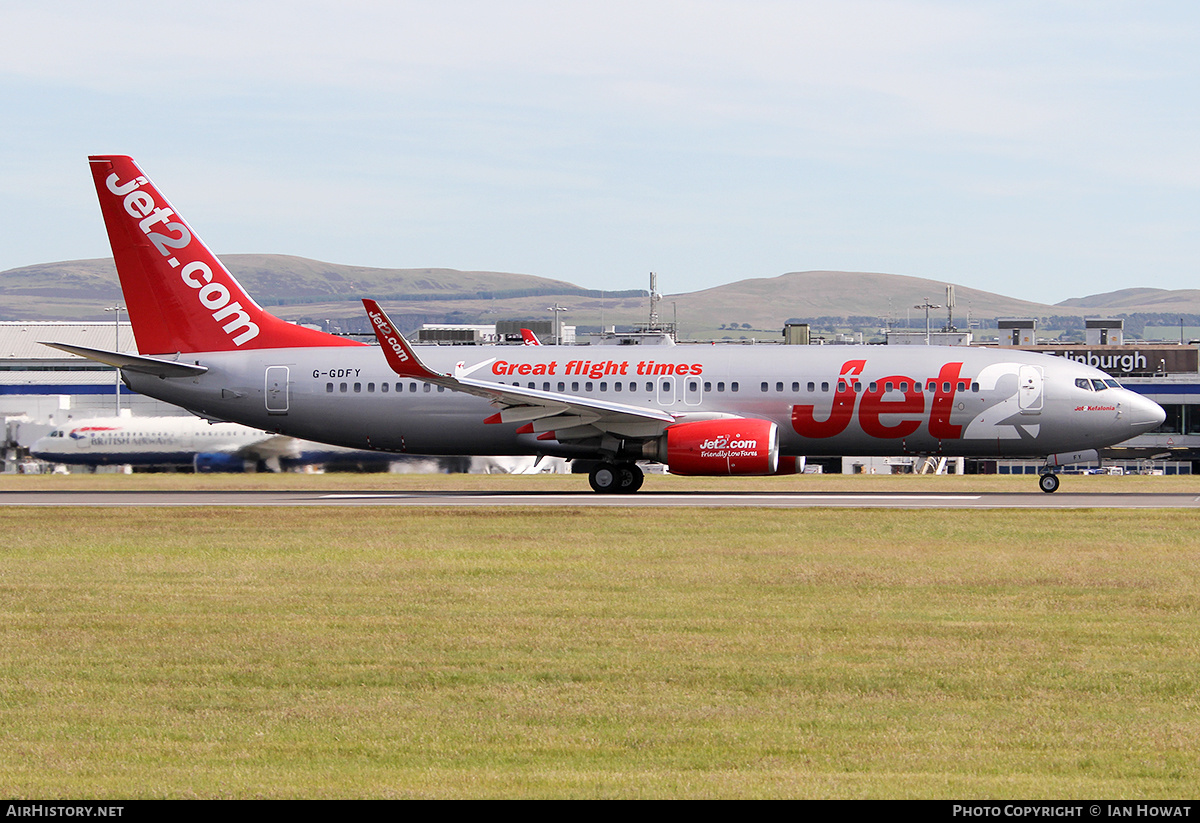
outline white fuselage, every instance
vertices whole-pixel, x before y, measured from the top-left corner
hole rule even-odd
[[[1093,368],[1061,358],[1007,349],[952,347],[678,345],[673,347],[422,347],[419,355],[430,367],[449,372],[461,360],[473,378],[668,412],[682,421],[723,416],[762,418],[779,425],[781,454],[809,456],[919,454],[1040,458],[1052,453],[1104,448],[1156,427],[1162,419],[1162,409]],[[602,457],[593,442],[562,442],[517,431],[518,425],[485,423],[494,410],[486,400],[392,373],[377,346],[297,348],[187,354],[186,360],[209,367],[200,377],[160,378],[126,372],[126,383],[135,390],[205,415],[296,437],[354,448],[421,454],[541,454]]]

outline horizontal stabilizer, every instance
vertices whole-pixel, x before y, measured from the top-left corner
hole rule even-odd
[[[207,372],[208,368],[204,366],[149,357],[109,351],[67,344],[39,341],[44,345],[128,371],[162,377],[195,377]]]

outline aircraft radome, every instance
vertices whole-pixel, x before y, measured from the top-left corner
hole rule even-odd
[[[681,475],[769,475],[795,472],[796,456],[919,455],[1044,459],[1040,488],[1050,493],[1060,485],[1053,467],[1096,459],[1098,450],[1155,428],[1164,420],[1164,410],[1096,369],[1063,358],[1005,349],[957,347],[730,346],[582,347],[569,346],[411,347],[375,302],[363,300],[382,349],[284,322],[256,304],[131,158],[99,155],[89,160],[137,344],[138,354],[50,344],[119,368],[129,388],[208,417],[344,447],[423,455],[549,455],[598,461],[589,478],[596,492],[633,492],[643,483],[637,461],[657,461]]]

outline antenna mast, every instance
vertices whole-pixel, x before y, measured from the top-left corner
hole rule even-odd
[[[651,271],[650,277],[649,312],[649,329],[657,329],[659,325],[659,317],[657,309],[657,303],[662,300],[662,295],[657,292],[657,274]]]

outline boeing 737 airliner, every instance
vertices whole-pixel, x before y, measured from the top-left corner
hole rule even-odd
[[[1050,493],[1060,485],[1053,467],[1096,459],[1098,450],[1155,428],[1165,419],[1163,409],[1095,369],[1063,358],[1004,349],[948,347],[681,346],[617,348],[546,346],[413,349],[374,301],[363,301],[381,347],[369,346],[284,322],[256,304],[131,158],[122,156],[96,156],[89,160],[135,335],[138,354],[50,344],[119,368],[128,387],[204,416],[349,448],[427,455],[550,455],[599,461],[589,480],[599,492],[636,492],[644,479],[636,461],[658,461],[682,475],[765,475],[791,473],[798,455],[930,455],[1045,459],[1039,487]]]

